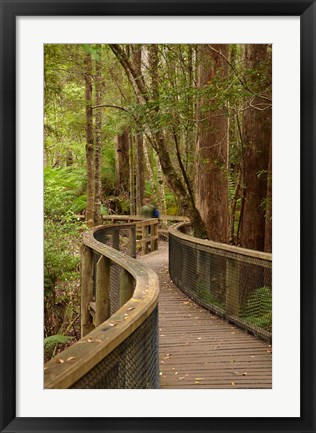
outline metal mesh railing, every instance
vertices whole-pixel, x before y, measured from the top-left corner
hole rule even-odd
[[[84,389],[146,389],[159,388],[158,349],[158,307],[156,307],[149,317],[143,322],[142,326],[138,328],[112,352],[72,386],[71,388]]]
[[[86,330],[82,339],[45,364],[45,388],[140,389],[159,388],[158,331],[158,276],[143,264],[128,256],[127,253],[136,250],[128,245],[125,254],[104,245],[120,245],[116,242],[129,234],[135,242],[135,226],[130,225],[126,228],[104,227],[93,229],[84,235],[84,245],[82,259],[82,283],[84,298],[81,307],[82,324]],[[107,310],[107,319],[97,320],[100,315],[100,304]],[[123,234],[117,231],[123,229]]]
[[[225,246],[184,235],[175,228],[169,232],[169,269],[170,275],[175,284],[185,293],[199,304],[213,312],[233,322],[243,328],[254,333],[264,339],[269,341],[272,336],[272,262],[269,254]],[[185,223],[177,226],[179,229],[186,227]]]

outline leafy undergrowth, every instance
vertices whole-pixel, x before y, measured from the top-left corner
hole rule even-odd
[[[255,292],[248,298],[246,302],[241,309],[239,316],[246,322],[257,327],[270,331],[272,330],[272,288],[264,286],[255,290]]]

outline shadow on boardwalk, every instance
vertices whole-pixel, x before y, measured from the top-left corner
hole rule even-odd
[[[226,322],[194,303],[175,286],[170,279],[168,271],[168,243],[160,242],[158,251],[140,258],[158,274],[160,282],[159,315],[160,384],[162,389],[221,388],[246,388],[259,389],[272,387],[272,358],[271,347],[266,343]]]

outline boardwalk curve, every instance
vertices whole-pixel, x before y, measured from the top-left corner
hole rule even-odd
[[[160,368],[160,388],[165,389],[171,389],[180,388],[184,389],[221,388],[246,388],[259,389],[272,387],[272,353],[271,346],[256,337],[241,330],[197,305],[174,285],[170,279],[168,272],[168,243],[159,242],[159,251],[140,259],[158,274],[160,282],[159,307],[159,346]]]

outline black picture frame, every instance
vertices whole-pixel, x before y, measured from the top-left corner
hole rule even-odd
[[[181,0],[139,1],[133,0],[83,0],[48,1],[40,0],[0,0],[1,56],[1,110],[0,185],[1,189],[0,238],[1,257],[0,266],[1,289],[0,296],[1,345],[0,368],[0,422],[1,432],[120,432],[169,432],[173,431],[226,432],[315,432],[315,282],[314,259],[315,243],[315,111],[316,41],[315,37],[316,9],[314,1],[294,0],[215,0]],[[15,346],[16,324],[16,198],[16,150],[15,146],[16,130],[15,118],[16,104],[16,16],[67,16],[77,16],[119,15],[132,16],[166,15],[171,16],[261,16],[300,16],[301,28],[301,241],[301,417],[294,418],[132,418],[16,418],[16,350]]]

